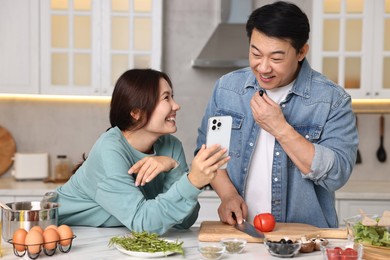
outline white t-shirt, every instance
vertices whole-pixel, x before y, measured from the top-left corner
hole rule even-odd
[[[246,183],[245,200],[248,206],[248,216],[247,221],[253,224],[253,219],[257,214],[271,212],[272,184],[272,171],[273,155],[275,139],[273,136],[264,130],[260,129],[252,159]],[[286,86],[270,90],[266,90],[267,95],[275,102],[279,104],[284,100],[291,89],[294,81]]]

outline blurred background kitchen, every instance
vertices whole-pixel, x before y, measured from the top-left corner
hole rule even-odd
[[[171,0],[167,1],[155,0],[1,0],[0,8],[0,125],[10,133],[15,141],[17,153],[47,153],[49,162],[48,178],[53,175],[58,155],[65,155],[71,166],[80,161],[83,153],[87,154],[95,141],[108,127],[109,98],[115,81],[122,72],[132,67],[151,67],[168,73],[173,82],[175,99],[181,106],[177,119],[178,130],[176,136],[183,142],[188,163],[192,160],[199,123],[215,82],[222,75],[247,64],[248,41],[244,25],[250,12],[260,6],[275,1],[227,0]],[[294,0],[307,14],[311,22],[310,53],[308,58],[314,68],[323,72],[348,90],[354,98],[354,108],[357,114],[360,139],[359,150],[362,160],[355,168],[351,180],[390,182],[389,161],[380,162],[376,156],[380,143],[380,116],[384,114],[384,150],[390,153],[390,31],[390,0],[371,1],[367,0]],[[12,166],[0,173],[0,180],[11,177]],[[214,32],[220,38],[218,42],[210,42]]]

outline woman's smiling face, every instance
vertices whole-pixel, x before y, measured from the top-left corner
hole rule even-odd
[[[249,54],[249,64],[260,86],[266,89],[272,89],[285,86],[292,82],[295,78],[298,72],[299,62],[303,60],[308,50],[308,46],[307,44],[297,53],[291,43],[287,40],[277,38],[269,37],[255,29],[254,29],[251,36]]]
[[[147,132],[155,133],[159,135],[175,133],[177,131],[176,122],[176,113],[180,108],[179,104],[176,103],[173,98],[173,93],[172,89],[168,83],[165,79],[161,78],[159,84],[159,98],[155,108],[151,116],[149,121],[144,128]]]

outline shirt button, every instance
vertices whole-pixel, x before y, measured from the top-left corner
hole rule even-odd
[[[278,180],[278,178],[274,178],[274,181],[277,182]]]
[[[309,135],[305,135],[305,138],[308,139],[309,139]]]
[[[282,104],[282,107],[285,108],[287,106],[284,104]]]
[[[250,146],[253,146],[253,143],[249,143]]]
[[[276,154],[278,157],[280,153],[278,152],[276,152]]]

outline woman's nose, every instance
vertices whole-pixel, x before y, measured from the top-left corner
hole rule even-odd
[[[172,106],[173,110],[177,111],[181,108],[180,105],[173,100],[173,102]]]

